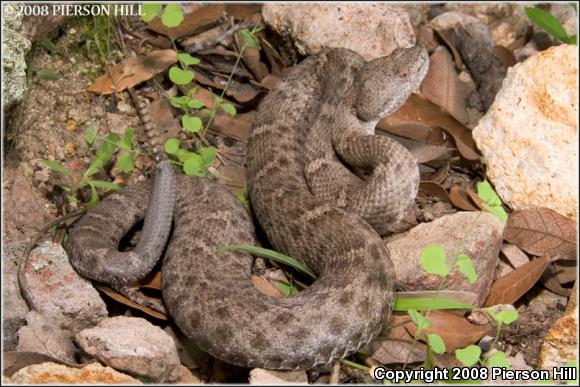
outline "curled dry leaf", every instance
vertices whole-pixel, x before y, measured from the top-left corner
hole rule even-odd
[[[447,112],[458,121],[464,124],[468,122],[469,118],[467,113],[466,102],[469,92],[464,83],[460,81],[456,68],[451,55],[447,49],[443,46],[439,46],[430,57],[429,69],[427,74],[420,87],[421,94],[440,107]]]
[[[418,128],[440,128],[451,135],[460,154],[467,160],[478,160],[480,157],[476,150],[476,146],[470,130],[448,114],[442,111],[441,108],[422,96],[412,94],[405,104],[394,113],[380,121],[377,125],[377,129],[401,136],[408,137],[406,133],[410,129],[418,130]],[[402,123],[406,125],[403,132],[400,128]],[[428,142],[435,145],[441,145],[440,143],[436,143]]]
[[[95,287],[117,302],[121,303],[135,309],[141,310],[143,312],[153,317],[157,318],[161,320],[166,320],[168,319],[166,315],[159,312],[148,307],[137,304],[116,292],[108,287],[100,285],[96,285]],[[143,296],[153,302],[157,302],[160,304],[162,303],[161,299],[157,299],[150,297]]]
[[[261,36],[257,36],[260,40],[262,48],[263,48],[270,65],[271,70],[271,74],[281,78],[283,70],[286,67],[280,55],[274,48],[270,42],[265,38]]]
[[[572,260],[576,259],[576,223],[572,220],[559,214],[551,209],[541,207],[512,212],[508,220],[504,234],[505,239],[530,254],[538,256],[544,255]]]
[[[108,73],[96,79],[87,89],[87,91],[104,95],[120,92],[130,87],[133,87],[143,82],[164,71],[171,65],[177,62],[176,50],[167,49],[154,51],[146,55],[135,58],[128,58],[110,68]]]
[[[407,148],[417,161],[417,163],[423,164],[440,158],[453,152],[456,149],[444,146],[430,145],[423,142],[414,140],[388,133],[379,132],[378,135],[383,135],[389,137],[398,142],[406,148]]]
[[[518,63],[512,51],[504,46],[496,45],[495,44],[494,49],[496,55],[499,59],[502,64],[506,69],[513,66]]]
[[[571,295],[571,289],[563,287],[561,282],[559,278],[559,270],[555,267],[554,263],[550,263],[542,275],[540,281],[547,289],[556,294],[567,297]],[[574,268],[573,276],[576,277],[576,271]]]
[[[527,292],[540,278],[551,261],[549,257],[546,256],[537,258],[522,266],[512,271],[506,275],[496,280],[492,285],[484,306],[492,306],[500,304],[512,304]]]
[[[261,276],[251,275],[251,281],[255,288],[262,293],[269,296],[277,298],[283,298],[284,296],[282,292],[274,285],[265,278]]]
[[[479,211],[481,208],[481,202],[477,195],[471,195],[469,191],[464,188],[457,185],[450,188],[449,192],[449,196],[452,204],[456,207],[463,210],[470,211]]]
[[[421,181],[420,183],[419,190],[431,196],[437,197],[442,201],[449,203],[451,203],[451,200],[447,190],[437,183],[429,181]]]
[[[144,280],[140,282],[140,286],[144,288],[159,290],[161,290],[161,285],[162,281],[161,276],[161,271],[157,271],[153,276],[149,276]]]
[[[435,333],[439,335],[445,343],[446,348],[446,352],[452,352],[456,349],[472,344],[476,343],[484,336],[493,332],[489,326],[472,324],[465,317],[459,316],[453,313],[441,311],[431,311],[427,317],[433,326],[425,329],[420,336],[423,341],[426,333]],[[416,325],[412,323],[405,325],[409,333],[414,336],[416,331]]]

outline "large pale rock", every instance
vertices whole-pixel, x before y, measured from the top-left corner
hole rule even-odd
[[[58,326],[74,334],[81,330],[94,325],[103,318],[107,317],[108,313],[105,304],[89,281],[76,273],[70,264],[66,253],[60,244],[45,242],[31,252],[28,264],[25,268],[25,276],[30,289],[32,304],[36,306],[38,312]]]
[[[265,22],[273,28],[279,34],[292,40],[299,53],[303,55],[313,55],[328,47],[345,47],[355,51],[368,60],[389,54],[398,47],[410,47],[415,45],[415,36],[409,16],[404,7],[390,4],[372,3],[342,3],[338,4],[310,3],[269,3],[264,5],[262,13]]]
[[[28,306],[21,293],[17,278],[18,265],[19,259],[28,241],[20,242],[8,242],[4,235],[4,242],[1,247],[2,265],[2,320],[3,324],[2,328],[2,341],[4,351],[11,351],[15,349],[18,343],[18,330],[26,323],[26,316],[29,310]]]
[[[58,364],[49,362],[27,366],[21,369],[5,381],[11,384],[143,384],[138,380],[116,371],[109,367],[104,367],[96,363],[90,364],[81,369],[73,368]]]
[[[160,328],[141,318],[118,316],[102,320],[97,326],[79,332],[75,339],[78,345],[87,353],[113,368],[150,379],[157,382],[174,382],[181,377],[180,361],[173,338]]]
[[[563,215],[575,219],[578,202],[578,125],[577,46],[561,45],[544,51],[509,69],[508,74],[492,106],[473,131],[473,136],[488,166],[487,175],[493,182],[498,193],[505,202],[515,209],[522,209],[540,206],[550,208]]]
[[[550,370],[555,367],[561,367],[568,362],[577,359],[577,355],[578,343],[577,339],[578,321],[578,310],[576,306],[570,313],[565,315],[556,321],[545,336],[540,355],[540,364],[541,368]]]
[[[494,272],[498,262],[499,251],[501,246],[504,224],[494,215],[484,212],[459,212],[454,214],[441,217],[432,222],[420,224],[405,233],[396,235],[386,239],[386,245],[390,252],[395,270],[395,280],[397,289],[407,291],[437,290],[440,282],[440,276],[427,274],[423,269],[419,258],[423,249],[428,246],[434,244],[442,246],[446,253],[446,262],[450,268],[458,253],[462,251],[471,258],[478,277],[476,283],[470,284],[463,275],[455,268],[450,272],[445,283],[445,290],[459,290],[474,294],[473,299],[465,301],[477,305],[481,305],[488,293],[494,277]]]

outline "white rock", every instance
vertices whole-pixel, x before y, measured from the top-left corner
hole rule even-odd
[[[345,3],[335,4],[313,3],[269,3],[264,5],[262,13],[265,22],[281,35],[290,38],[294,43],[298,51],[303,55],[313,55],[328,47],[345,47],[355,51],[368,60],[389,54],[398,47],[410,47],[415,45],[415,35],[409,16],[404,7],[393,5],[377,3]]]
[[[509,69],[507,76],[492,106],[473,131],[473,136],[488,166],[487,175],[493,182],[498,193],[505,202],[515,209],[522,209],[541,206],[550,208],[565,216],[575,219],[578,202],[578,132],[577,121],[578,113],[577,64],[578,58],[577,47],[572,45],[561,45],[546,50]]]
[[[249,384],[258,385],[292,384],[308,384],[307,376],[304,370],[288,371],[279,371],[256,368],[250,371],[249,380]]]
[[[78,345],[87,353],[113,368],[136,375],[146,377],[158,382],[173,382],[180,378],[181,374],[179,357],[173,338],[159,327],[155,326],[143,318],[118,316],[102,320],[95,328],[86,329],[78,333],[75,339]]]

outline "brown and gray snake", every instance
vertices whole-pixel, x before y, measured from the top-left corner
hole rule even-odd
[[[313,285],[292,297],[278,299],[260,293],[250,281],[253,258],[241,253],[218,251],[218,247],[233,244],[257,244],[252,218],[238,200],[222,186],[204,178],[194,178],[176,174],[168,161],[159,161],[153,179],[124,189],[109,196],[80,220],[71,231],[65,247],[76,270],[89,278],[106,283],[126,283],[143,277],[154,267],[168,243],[162,266],[162,293],[167,310],[181,330],[213,356],[240,366],[276,369],[305,369],[327,365],[356,351],[375,337],[389,317],[393,299],[394,274],[388,251],[382,239],[401,218],[417,194],[419,178],[417,162],[406,149],[389,138],[373,135],[378,120],[394,112],[419,86],[427,71],[428,55],[422,47],[396,49],[391,55],[367,62],[354,52],[346,49],[329,49],[300,63],[268,93],[257,110],[248,144],[247,175],[252,212],[274,249],[304,262],[319,275]],[[144,217],[144,226],[138,245],[130,252],[118,252],[119,240]]]

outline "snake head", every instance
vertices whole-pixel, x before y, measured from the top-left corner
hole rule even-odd
[[[364,64],[356,75],[357,95],[355,105],[357,115],[363,122],[375,122],[397,110],[408,98],[412,92],[418,89],[428,70],[429,59],[427,50],[419,46],[408,48],[397,48],[388,56],[377,58]]]

